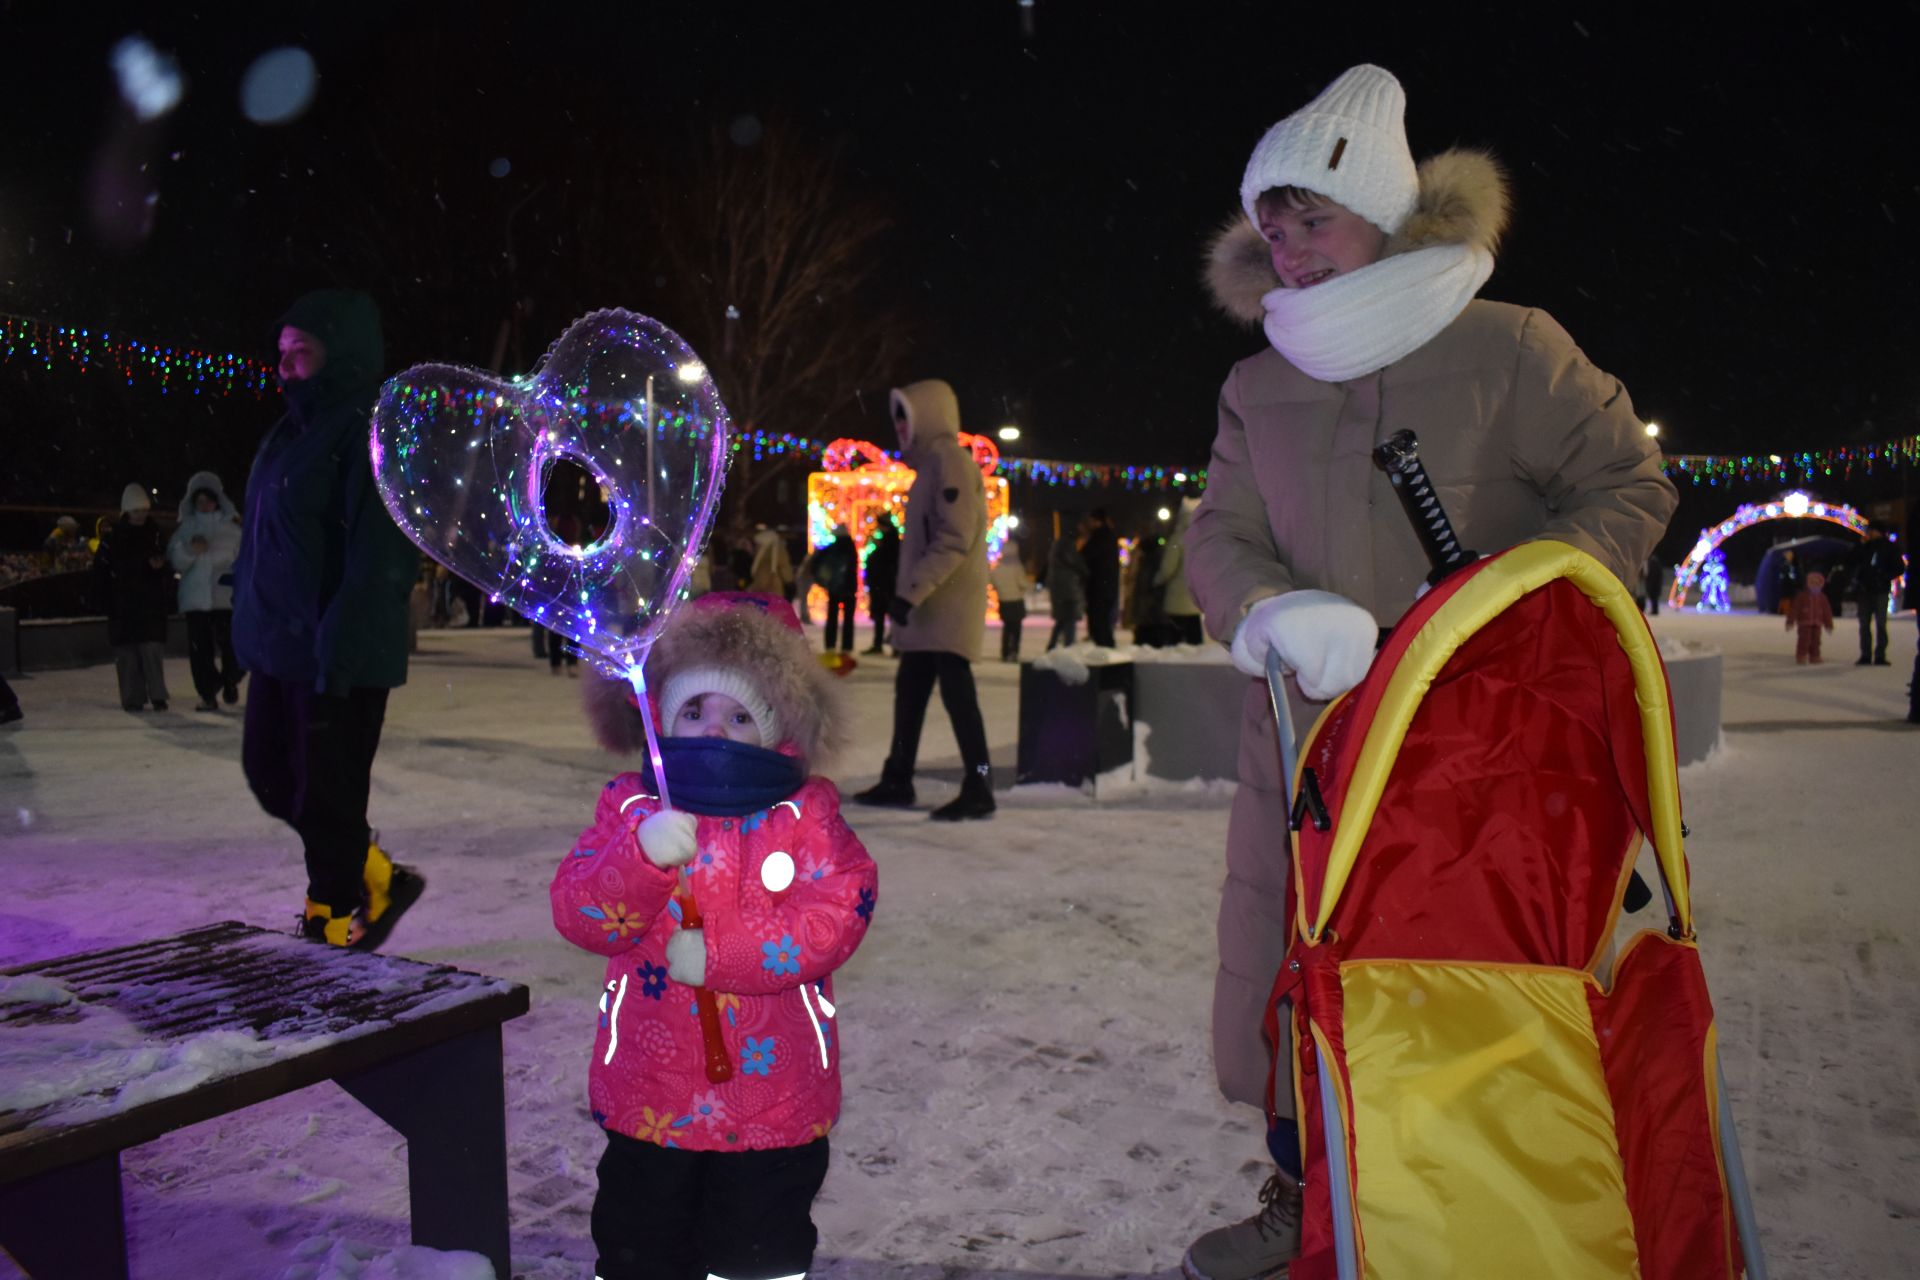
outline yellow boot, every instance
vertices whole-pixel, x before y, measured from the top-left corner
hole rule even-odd
[[[360,941],[365,929],[358,912],[336,917],[328,906],[307,898],[302,925],[302,934],[307,940],[340,947],[350,947]]]
[[[408,865],[395,863],[378,842],[377,835],[370,835],[367,858],[363,872],[363,883],[365,894],[365,928],[356,937],[354,945],[360,949],[373,950],[382,945],[401,915],[422,895],[425,885],[424,877]]]
[[[377,834],[370,836],[363,878],[366,895],[366,912],[369,922],[381,919],[390,907],[394,864],[389,856],[378,843]]]

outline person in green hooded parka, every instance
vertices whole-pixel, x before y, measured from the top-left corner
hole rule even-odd
[[[250,787],[266,812],[294,826],[303,843],[309,879],[302,932],[312,940],[368,949],[379,945],[425,884],[417,872],[393,863],[373,838],[367,819],[370,776],[390,691],[406,681],[409,593],[417,574],[418,554],[386,512],[372,474],[369,444],[370,417],[380,381],[384,349],[377,306],[358,291],[324,290],[302,296],[281,319],[279,370],[287,406],[258,449],[247,483],[241,549],[234,566],[233,641],[242,665],[250,674],[242,760]]]

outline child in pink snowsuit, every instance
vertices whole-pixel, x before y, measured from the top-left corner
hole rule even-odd
[[[772,596],[715,592],[686,605],[670,620],[645,663],[672,809],[659,802],[649,763],[606,784],[594,818],[554,877],[551,894],[555,925],[570,942],[608,957],[588,1083],[593,1116],[609,1133],[591,1220],[601,1279],[765,1280],[801,1275],[809,1268],[817,1238],[809,1209],[828,1168],[828,1139],[840,1106],[839,1041],[831,975],[857,948],[871,920],[878,886],[875,864],[841,816],[834,783],[807,772],[827,754],[842,726],[831,677],[817,662],[788,603]],[[586,690],[596,735],[610,751],[645,753],[643,723],[630,687],[597,679]],[[717,1005],[717,1046],[704,1037],[699,995]],[[714,1080],[714,1052],[732,1069],[731,1079]],[[685,927],[690,897],[702,927]]]
[[[1797,630],[1796,662],[1800,664],[1821,664],[1821,630],[1831,633],[1834,629],[1832,606],[1823,590],[1826,580],[1823,573],[1813,572],[1806,576],[1803,587],[1790,601],[1786,614],[1786,629]]]

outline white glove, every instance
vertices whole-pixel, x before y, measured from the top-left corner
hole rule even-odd
[[[1371,664],[1378,638],[1378,625],[1370,613],[1344,596],[1320,590],[1297,590],[1256,602],[1235,632],[1230,649],[1235,666],[1248,675],[1265,676],[1268,650],[1277,651],[1283,664],[1294,672],[1303,695],[1322,702],[1342,694],[1360,682]]]
[[[697,818],[691,813],[663,808],[643,820],[638,827],[637,834],[641,849],[647,858],[657,866],[668,869],[679,867],[690,861],[697,851]]]
[[[707,957],[703,929],[680,929],[670,936],[666,944],[667,972],[673,980],[687,986],[696,987],[704,986],[705,982]]]

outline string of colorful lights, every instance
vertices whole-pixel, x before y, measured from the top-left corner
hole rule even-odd
[[[1783,484],[1802,484],[1820,480],[1849,478],[1857,471],[1866,474],[1920,465],[1920,434],[1883,443],[1782,454],[1725,456],[1667,454],[1663,461],[1663,471],[1677,482],[1688,480],[1692,485],[1773,481]]]
[[[190,347],[160,346],[98,330],[63,325],[34,318],[0,313],[0,363],[21,359],[35,361],[50,372],[58,361],[85,373],[100,371],[119,377],[130,387],[138,374],[158,381],[162,396],[178,390],[195,396],[206,394],[223,397],[243,392],[262,397],[275,386],[272,366],[231,353],[213,352]]]
[[[108,370],[134,386],[136,373],[159,380],[162,395],[177,389],[223,396],[246,391],[262,397],[274,387],[274,371],[270,365],[234,354],[156,345],[41,319],[0,313],[0,362],[30,358],[50,371],[59,360],[85,371]],[[1885,442],[1779,454],[1667,454],[1662,470],[1677,482],[1700,486],[1774,481],[1786,486],[1920,466],[1920,434]],[[1160,466],[1079,462],[1056,459],[1001,456],[997,474],[1014,484],[1072,488],[1122,488],[1130,491],[1177,490],[1196,492],[1206,487],[1207,471]],[[757,460],[793,455],[820,458],[829,449],[829,442],[788,433],[740,428],[731,442],[732,453]]]

